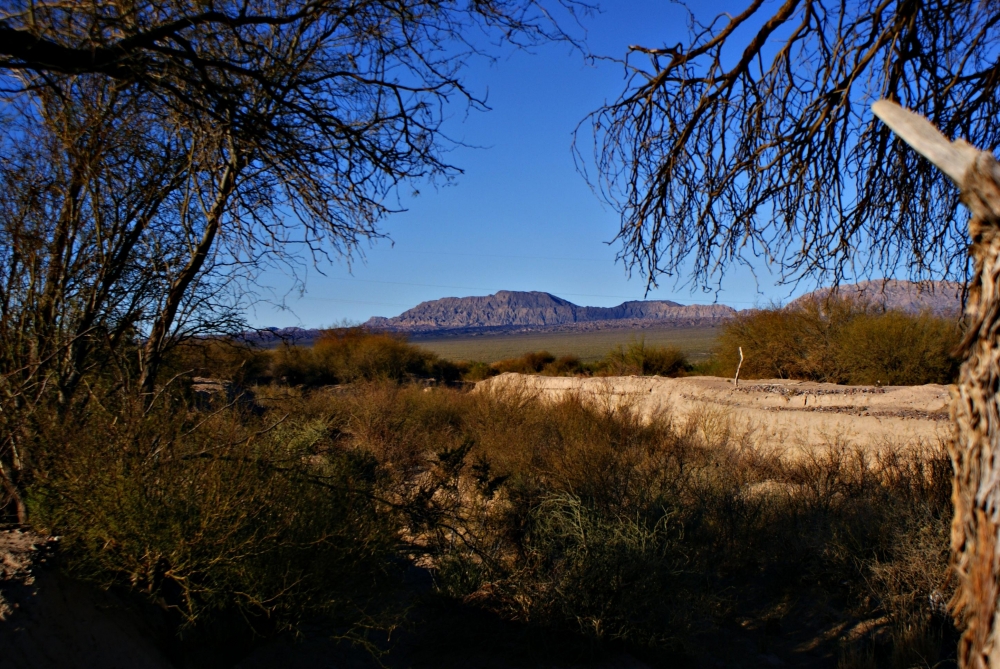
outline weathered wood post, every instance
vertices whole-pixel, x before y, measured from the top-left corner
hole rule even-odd
[[[873,111],[903,140],[939,168],[960,187],[962,201],[973,213],[969,224],[970,254],[975,264],[965,312],[967,331],[961,346],[964,356],[958,384],[952,391],[951,413],[955,434],[949,447],[954,469],[953,493],[954,515],[951,534],[952,563],[957,579],[957,591],[950,608],[965,628],[959,647],[959,665],[964,669],[1000,668],[1000,612],[997,605],[1000,594],[1000,228],[1000,165],[991,153],[978,150],[962,140],[950,142],[926,119],[887,100],[873,104]]]
[[[742,346],[738,347],[740,358],[738,365],[736,369],[734,381],[734,389],[738,387],[739,376],[742,364],[744,360],[744,356],[742,350]]]

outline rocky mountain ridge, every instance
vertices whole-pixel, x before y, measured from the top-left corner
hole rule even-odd
[[[525,328],[554,328],[582,324],[602,324],[610,326],[619,321],[633,328],[636,321],[648,321],[660,324],[706,325],[727,320],[736,313],[733,308],[722,305],[684,305],[666,300],[628,301],[614,307],[600,307],[580,306],[545,292],[500,291],[493,295],[458,298],[452,297],[424,302],[394,318],[375,317],[363,324],[373,329],[415,333],[450,330]]]
[[[815,297],[822,299],[835,290],[839,296],[861,299],[889,310],[897,310],[915,314],[927,312],[940,316],[955,316],[962,310],[962,296],[963,284],[951,281],[939,281],[915,282],[899,280],[879,280],[864,281],[853,284],[845,284],[835,288],[823,288],[807,294],[792,302],[790,306],[801,303],[806,300]]]

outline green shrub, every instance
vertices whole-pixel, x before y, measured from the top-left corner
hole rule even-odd
[[[956,324],[950,320],[926,315],[913,316],[899,312],[887,312],[880,314],[864,314],[847,323],[837,335],[836,358],[844,382],[854,384],[913,385],[928,383],[948,384],[957,378],[959,361],[954,354],[959,338]]]
[[[273,352],[272,377],[293,385],[329,385],[359,381],[383,379],[401,381],[410,378],[431,378],[450,381],[459,379],[459,370],[455,365],[441,359],[435,354],[408,343],[403,335],[370,332],[362,328],[345,328],[324,331],[311,348],[285,346]]]
[[[637,340],[633,339],[626,345],[612,350],[605,358],[602,371],[607,374],[614,375],[656,375],[670,377],[682,375],[689,366],[686,356],[678,347],[672,346],[665,347],[647,346],[644,337]]]
[[[724,376],[733,375],[739,362],[739,348],[744,351],[740,377],[796,379],[835,383],[912,385],[928,383],[949,383],[957,376],[958,362],[953,353],[959,341],[957,323],[927,314],[912,315],[901,312],[878,310],[858,299],[832,297],[827,299],[816,298],[782,308],[774,307],[740,313],[724,326],[714,356],[714,371]]]

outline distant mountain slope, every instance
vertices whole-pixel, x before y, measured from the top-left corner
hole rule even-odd
[[[956,282],[932,281],[921,283],[897,280],[873,280],[839,286],[837,293],[842,296],[860,297],[889,309],[893,309],[915,314],[927,311],[939,315],[952,315],[960,312],[962,284]],[[796,304],[812,296],[824,297],[830,293],[831,288],[823,288],[801,297],[790,304]]]
[[[613,308],[579,306],[563,299],[544,292],[500,291],[494,295],[457,298],[451,297],[425,302],[392,318],[374,317],[364,324],[369,328],[409,332],[426,332],[438,330],[514,328],[547,328],[574,324],[619,321],[645,321],[697,323],[710,323],[727,319],[735,313],[733,309],[724,305],[686,306],[667,300],[626,302]]]

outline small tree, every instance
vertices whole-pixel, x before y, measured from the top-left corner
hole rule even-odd
[[[475,47],[470,34],[478,29],[496,41],[518,44],[568,38],[535,0],[504,0],[486,3],[366,0],[345,3],[328,0],[226,0],[205,3],[105,1],[86,3],[55,1],[38,3],[0,2],[0,74],[10,101],[31,100],[44,88],[68,100],[78,100],[81,80],[99,80],[140,107],[153,109],[159,135],[144,150],[158,151],[162,142],[184,158],[174,179],[148,186],[160,210],[167,209],[185,238],[186,259],[170,264],[168,285],[155,309],[147,313],[140,359],[140,384],[148,393],[185,301],[214,258],[246,266],[298,243],[317,256],[332,252],[350,255],[363,240],[378,237],[377,221],[392,209],[385,200],[401,183],[426,178],[450,178],[460,172],[441,157],[445,141],[440,132],[444,106],[455,94],[476,108],[486,106],[461,84],[461,67]],[[572,11],[576,0],[554,1]],[[7,106],[17,115],[31,104]]]
[[[198,332],[230,330],[238,313],[227,291],[271,261],[295,262],[297,248],[314,260],[340,254],[350,258],[364,241],[380,236],[379,221],[392,210],[391,197],[402,184],[455,177],[461,171],[443,158],[448,141],[440,132],[445,108],[455,98],[482,110],[486,105],[462,84],[462,68],[481,43],[522,45],[568,39],[548,10],[561,7],[570,13],[585,5],[574,0],[503,0],[467,3],[454,0],[211,0],[207,2],[101,0],[93,2],[0,0],[0,188],[5,217],[0,235],[0,303],[4,309],[0,358],[0,483],[24,520],[18,493],[30,457],[16,435],[23,413],[56,390],[59,405],[69,407],[84,372],[97,366],[96,350],[114,351],[122,383],[134,383],[151,399],[165,352],[181,338]]]

